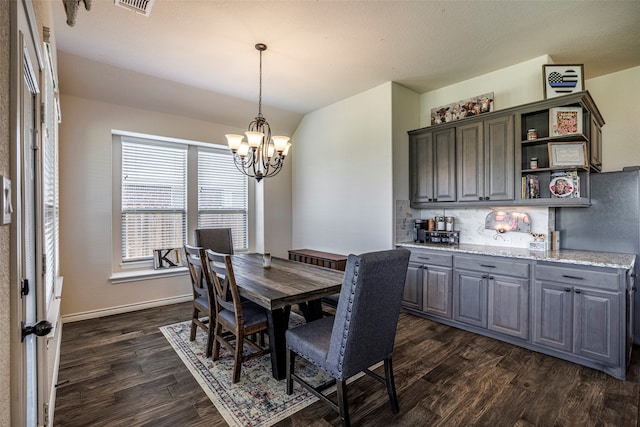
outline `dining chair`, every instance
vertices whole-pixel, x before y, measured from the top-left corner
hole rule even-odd
[[[263,308],[250,301],[242,301],[237,286],[230,255],[217,253],[207,248],[205,252],[208,266],[215,291],[215,318],[213,360],[218,360],[221,344],[234,353],[233,383],[240,381],[241,367],[243,362],[269,354],[270,348],[264,345],[264,333],[268,328],[267,313]],[[248,345],[253,352],[244,354],[244,344]],[[259,340],[255,339],[259,334]]]
[[[348,256],[347,265],[343,280],[335,317],[325,317],[286,331],[287,348],[286,393],[292,394],[294,380],[338,411],[344,427],[350,425],[347,394],[347,380],[362,371],[386,385],[392,411],[396,414],[399,410],[392,369],[392,353],[410,253],[408,249],[395,249]],[[336,381],[316,387],[308,383],[294,372],[296,354],[302,357],[328,373]],[[337,403],[322,392],[335,383],[337,390]],[[384,362],[384,377],[369,369],[380,361]]]
[[[197,327],[202,328],[207,334],[207,343],[206,356],[211,357],[214,338],[214,329],[213,329],[215,314],[215,294],[213,286],[210,280],[204,249],[201,247],[186,245],[184,247],[186,260],[190,275],[193,293],[193,307],[190,336],[190,341],[194,341],[196,336]]]
[[[231,228],[199,228],[194,231],[194,240],[195,246],[203,247],[205,250],[210,249],[217,253],[228,254],[234,254],[232,232]]]

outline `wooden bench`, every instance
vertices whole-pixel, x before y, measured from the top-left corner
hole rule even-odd
[[[338,270],[344,271],[346,267],[347,257],[346,255],[337,254],[313,250],[307,249],[297,249],[295,250],[289,250],[289,260],[291,260],[320,266]]]

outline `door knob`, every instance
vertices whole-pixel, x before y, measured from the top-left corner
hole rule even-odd
[[[21,340],[23,342],[25,337],[31,334],[34,334],[41,337],[49,334],[53,328],[52,324],[48,320],[43,320],[31,326],[25,326],[24,322],[21,322],[22,337]]]

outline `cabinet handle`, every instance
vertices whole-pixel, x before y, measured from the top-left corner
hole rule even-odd
[[[480,196],[480,197],[477,198],[481,201],[485,199],[484,198]]]
[[[571,288],[567,287],[563,289],[565,290],[563,291],[567,292],[571,292]]]
[[[494,265],[490,265],[480,264],[481,267],[490,268],[496,268],[496,266]]]
[[[490,280],[494,280],[495,279],[493,275],[492,277],[490,274],[489,278]]]
[[[431,259],[429,257],[419,256],[418,257],[420,259],[427,260]]]
[[[439,199],[435,198],[434,197],[433,202],[437,202],[438,200]]]
[[[490,276],[486,275],[482,275],[481,277],[484,279],[488,278]]]
[[[574,292],[578,294],[582,293],[581,292],[581,290],[579,289],[575,289],[575,291]]]
[[[431,198],[428,198],[428,202],[431,202],[435,200]]]
[[[564,278],[580,280],[584,280],[584,278],[575,276],[567,275],[563,275]]]
[[[489,199],[490,201],[490,196],[489,198],[488,196],[483,199],[488,201]]]

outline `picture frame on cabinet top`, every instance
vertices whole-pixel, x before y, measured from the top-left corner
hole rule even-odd
[[[584,79],[583,64],[543,64],[543,80],[544,98],[547,99],[565,95],[582,91],[584,90]]]

